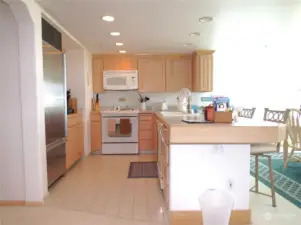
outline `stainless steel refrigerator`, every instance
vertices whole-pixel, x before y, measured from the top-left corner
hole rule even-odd
[[[43,59],[44,81],[44,96],[45,118],[46,147],[47,155],[47,165],[48,183],[48,187],[50,186],[65,173],[66,169],[65,165],[66,161],[66,142],[67,122],[66,89],[66,84],[65,55],[60,51],[49,45],[45,42],[43,42]]]

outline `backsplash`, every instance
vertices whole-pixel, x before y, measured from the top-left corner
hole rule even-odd
[[[99,95],[100,107],[113,107],[113,105],[118,105],[122,107],[126,107],[137,108],[140,106],[139,97],[139,93],[136,91],[107,91],[104,93],[100,93]],[[150,99],[147,103],[147,107],[150,108],[154,103],[158,103],[163,101],[167,101],[168,106],[176,106],[177,104],[177,99],[176,99],[179,94],[178,92],[176,93],[140,93],[143,97],[147,95]],[[197,104],[197,105],[201,103],[200,98],[206,96],[211,96],[211,93],[192,93],[192,104]],[[94,94],[94,98],[95,96],[97,94]]]

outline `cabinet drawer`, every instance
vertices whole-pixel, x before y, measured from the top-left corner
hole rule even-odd
[[[153,125],[152,121],[139,121],[139,129],[142,130],[152,130],[153,126]]]
[[[152,139],[153,130],[152,132],[152,130],[146,131],[148,130],[141,130],[139,133],[139,139]]]
[[[140,114],[139,119],[141,121],[151,121],[152,119],[152,114]]]
[[[99,113],[91,113],[90,116],[90,120],[93,121],[97,122],[101,121],[101,114]]]
[[[68,127],[72,127],[80,124],[83,122],[82,114],[74,114],[72,115],[68,115],[68,123],[67,121]]]
[[[139,140],[139,150],[153,150],[153,141],[151,140]]]

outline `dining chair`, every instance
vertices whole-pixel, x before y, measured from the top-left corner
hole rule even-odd
[[[238,114],[238,117],[250,119],[253,119],[256,109],[257,108],[252,107],[254,108],[243,108],[242,111],[241,110]]]
[[[272,162],[272,156],[268,153],[279,152],[280,150],[281,143],[267,143],[265,144],[252,144],[251,147],[251,153],[255,158],[255,186],[250,190],[253,192],[271,197],[272,199],[272,206],[276,208],[276,201],[275,190],[273,173]],[[269,176],[271,187],[271,195],[266,194],[259,191],[259,157],[263,157],[267,158],[268,162],[269,172]],[[288,119],[288,114],[289,110],[279,111],[281,110],[271,110],[265,107],[264,111],[264,115],[263,120],[266,121],[277,123],[282,123],[282,124],[286,123],[287,117]]]
[[[294,155],[295,151],[301,151],[301,123],[300,119],[301,115],[301,111],[295,109],[291,109],[288,115],[287,122],[287,137],[285,141],[284,142],[284,168],[287,168],[289,160],[301,161],[301,157],[296,155]],[[288,156],[288,150],[289,146],[292,150]]]
[[[263,120],[265,121],[277,123],[286,124],[290,110],[289,109],[283,110],[271,110],[268,108],[264,108],[264,116]],[[281,142],[277,143],[272,143],[267,145],[271,145],[272,149],[276,144],[276,147],[277,152],[280,152],[281,144]]]

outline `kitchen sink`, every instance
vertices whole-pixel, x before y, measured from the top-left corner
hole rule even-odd
[[[160,112],[160,114],[162,114],[164,116],[183,116],[187,114],[177,111],[173,112],[171,111],[167,111],[165,112]]]

